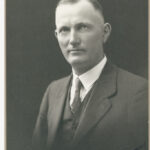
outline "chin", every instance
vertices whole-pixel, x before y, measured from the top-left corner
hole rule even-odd
[[[90,61],[85,61],[82,59],[83,60],[80,59],[76,60],[78,59],[74,60],[73,60],[68,63],[74,68],[78,68],[83,69],[88,67],[88,62]]]
[[[69,59],[70,62],[83,62],[87,60],[87,58],[83,55],[79,54],[81,55],[77,55],[77,53],[75,56],[75,54],[69,57]]]
[[[70,61],[69,60],[69,64],[72,66],[80,66],[85,63],[84,62],[84,61],[80,59],[75,59]]]

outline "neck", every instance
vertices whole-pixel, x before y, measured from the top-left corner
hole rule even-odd
[[[80,65],[78,66],[80,67],[76,66],[72,66],[72,68],[76,75],[80,76],[81,75],[91,69],[99,63],[101,62],[101,61],[104,57],[104,55],[101,59],[93,64],[88,65],[90,66],[84,65],[86,66]]]

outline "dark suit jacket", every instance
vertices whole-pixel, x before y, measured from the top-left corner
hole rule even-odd
[[[147,100],[148,102],[147,93],[147,81],[144,79],[121,69],[113,65],[108,62],[105,67],[98,81],[92,96],[89,101],[84,111],[81,115],[78,127],[75,133],[72,145],[74,146],[76,150],[147,150],[148,122],[148,112],[147,107],[148,109]],[[70,75],[68,77],[55,81],[49,85],[46,91],[40,107],[40,110],[35,128],[33,138],[33,147],[37,150],[44,150],[46,149],[51,150],[52,146],[55,142],[56,133],[59,125],[62,112],[68,87],[70,80]]]

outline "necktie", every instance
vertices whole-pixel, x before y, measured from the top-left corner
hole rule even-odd
[[[81,103],[80,95],[80,91],[82,84],[79,79],[80,78],[76,78],[75,81],[75,92],[72,105],[71,106],[71,110],[74,114],[75,113],[79,110]]]

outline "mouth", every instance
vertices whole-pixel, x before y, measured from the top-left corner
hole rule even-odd
[[[68,52],[75,53],[82,52],[86,51],[83,49],[69,49]]]

